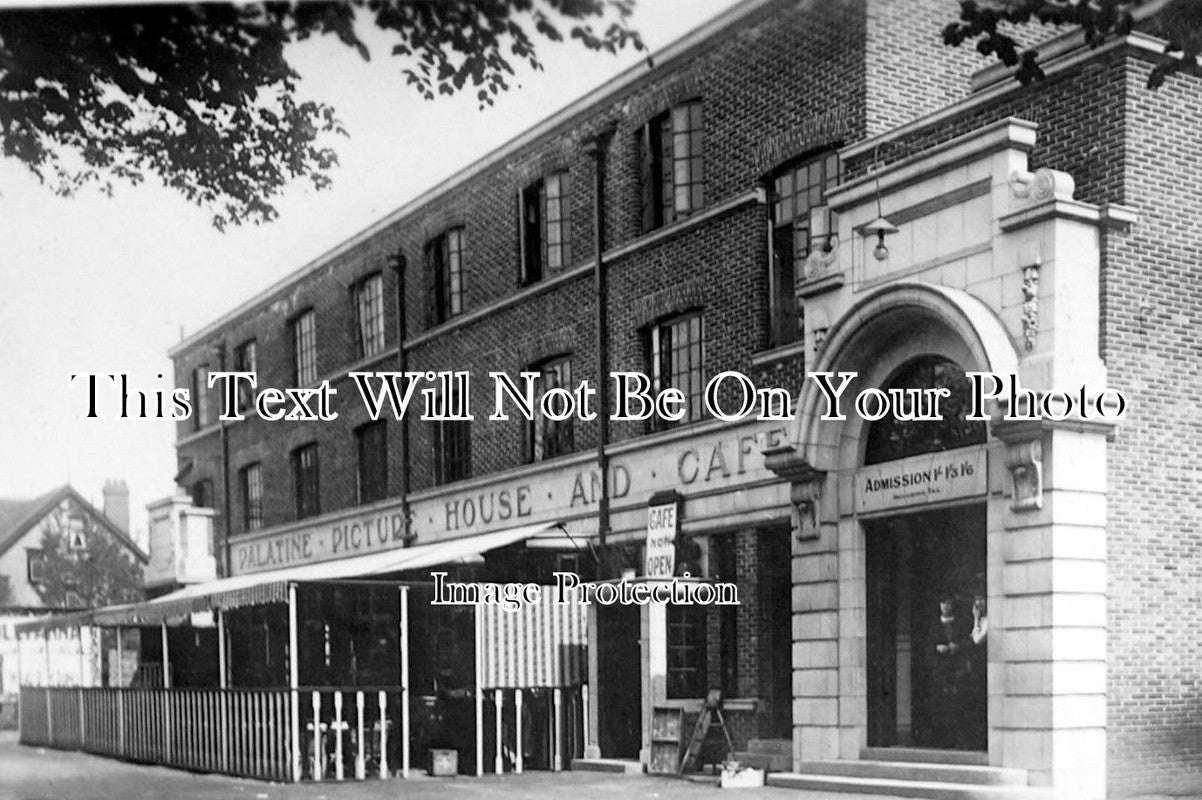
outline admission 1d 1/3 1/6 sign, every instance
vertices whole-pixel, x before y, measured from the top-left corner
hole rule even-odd
[[[915,456],[861,468],[855,474],[855,506],[857,514],[980,496],[985,496],[987,489],[987,456],[985,444]]]
[[[676,539],[678,527],[678,509],[679,501],[675,499],[668,503],[649,505],[644,575],[653,578],[670,578],[674,575],[675,567]]]

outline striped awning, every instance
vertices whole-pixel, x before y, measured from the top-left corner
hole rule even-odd
[[[313,583],[396,573],[458,562],[497,548],[535,537],[553,527],[553,523],[540,523],[497,532],[405,548],[400,548],[349,558],[231,577],[189,586],[167,595],[138,603],[107,607],[78,614],[39,618],[18,624],[21,630],[42,630],[83,625],[118,626],[156,625],[183,621],[195,613],[287,602],[289,585],[296,583]]]
[[[478,604],[477,611],[481,620],[481,688],[565,687],[587,682],[587,606],[580,602],[580,592],[572,592],[559,603],[550,587],[545,587],[539,603],[520,604],[516,610],[508,611],[498,605]]]

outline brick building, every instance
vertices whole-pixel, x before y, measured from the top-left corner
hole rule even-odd
[[[483,567],[458,569],[490,580],[539,577],[565,565],[604,580],[641,566],[649,502],[680,503],[680,563],[739,586],[737,609],[598,608],[590,619],[589,756],[649,759],[654,708],[696,708],[707,687],[721,687],[738,746],[784,753],[798,785],[821,785],[817,763],[889,760],[903,751],[927,761],[986,764],[1069,798],[1093,798],[1197,779],[1202,763],[1197,606],[1201,567],[1191,398],[1197,396],[1198,296],[1189,279],[1200,241],[1194,184],[1199,78],[1185,74],[1155,93],[1143,86],[1160,45],[1140,32],[1090,50],[1073,33],[1029,32],[1049,56],[1047,81],[1025,89],[970,50],[942,48],[937,33],[951,12],[932,2],[753,2],[742,5],[556,114],[173,347],[177,382],[196,397],[194,417],[178,423],[179,484],[217,513],[222,570],[236,576],[544,524],[564,535],[482,553]],[[1131,400],[1123,421],[1004,422],[940,426],[823,422],[811,370],[859,372],[861,386],[962,389],[965,370],[1015,373],[1033,390],[1114,387]],[[492,421],[492,372],[537,372],[539,392],[620,371],[641,371],[687,395],[683,424]],[[471,372],[470,422],[371,421],[350,373],[396,370]],[[260,387],[312,386],[327,378],[338,391],[336,422],[218,421],[219,395],[204,388],[209,371],[256,371]],[[796,421],[722,422],[701,413],[704,382],[728,370],[796,397]],[[953,456],[961,477],[915,495],[868,491],[935,462]],[[883,213],[896,232],[865,227]]]

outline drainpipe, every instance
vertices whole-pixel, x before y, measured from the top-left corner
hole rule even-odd
[[[230,535],[232,525],[231,510],[230,451],[229,441],[228,421],[219,420],[221,442],[223,511],[222,532],[222,543],[224,567],[223,574],[226,578],[231,575],[232,561]],[[223,340],[216,344],[219,371],[224,372],[226,368],[226,352],[225,341]]]
[[[604,248],[605,152],[613,131],[609,129],[598,133],[586,147],[586,151],[595,161],[594,208],[594,291],[597,303],[596,322],[596,346],[599,382],[602,388],[598,393],[598,438],[596,456],[600,480],[600,496],[598,502],[598,546],[604,548],[610,529],[610,510],[609,463],[606,449],[609,439],[609,405],[608,382],[609,367],[608,350],[608,295],[603,256]]]
[[[407,258],[399,248],[392,260],[392,268],[397,278],[396,304],[397,318],[397,347],[396,370],[402,374],[408,371],[408,361],[405,346],[407,335],[407,321],[405,295]],[[408,415],[403,415],[400,420],[401,430],[400,442],[401,480],[401,495],[400,508],[404,521],[404,545],[409,547],[414,539],[411,529],[409,501],[410,486],[409,421]]]

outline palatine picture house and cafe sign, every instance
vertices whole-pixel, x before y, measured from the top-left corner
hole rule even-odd
[[[1202,435],[1187,409],[1199,392],[1199,314],[1195,259],[1202,232],[1194,189],[1202,181],[1200,77],[1183,73],[1155,92],[1144,85],[1163,44],[1140,29],[1091,49],[1078,32],[1032,27],[1021,34],[1038,47],[1049,78],[1026,88],[972,51],[937,44],[948,9],[931,1],[754,2],[738,6],[494,151],[173,347],[177,386],[203,388],[210,370],[253,369],[267,386],[332,384],[351,394],[350,371],[538,371],[543,390],[630,369],[684,390],[689,414],[681,424],[488,421],[483,398],[472,423],[374,421],[350,407],[333,423],[217,422],[212,396],[178,427],[178,484],[215,513],[220,584],[181,589],[194,605],[221,613],[232,581],[239,587],[219,643],[166,618],[162,642],[264,663],[262,671],[220,672],[227,687],[403,684],[406,757],[453,744],[466,771],[577,767],[612,758],[650,765],[665,733],[652,722],[683,708],[686,729],[708,690],[718,687],[740,757],[773,765],[773,784],[820,787],[825,775],[915,780],[914,759],[939,783],[950,765],[974,765],[984,781],[1028,785],[1061,799],[1088,800],[1187,785],[1202,773],[1202,701],[1198,689],[1202,555],[1196,458]],[[557,639],[531,638],[536,621],[438,618],[420,600],[432,568],[459,580],[548,582],[557,569],[602,581],[646,575],[649,509],[672,508],[673,572],[738,585],[738,607],[593,606],[553,618]],[[1122,420],[964,421],[964,372],[1012,374],[1034,392],[1083,386],[1122,390],[1130,404]],[[942,423],[822,421],[816,371],[858,373],[854,388],[948,388]],[[387,631],[406,613],[404,677],[375,673],[358,638],[345,580],[404,581],[402,608],[361,601]],[[726,423],[700,414],[704,381],[728,369],[792,393],[791,421]],[[302,662],[287,669],[289,630]],[[304,728],[281,752],[305,750]],[[175,667],[173,679],[214,686]],[[537,670],[564,655],[554,678]],[[292,780],[312,775],[298,755]]]

